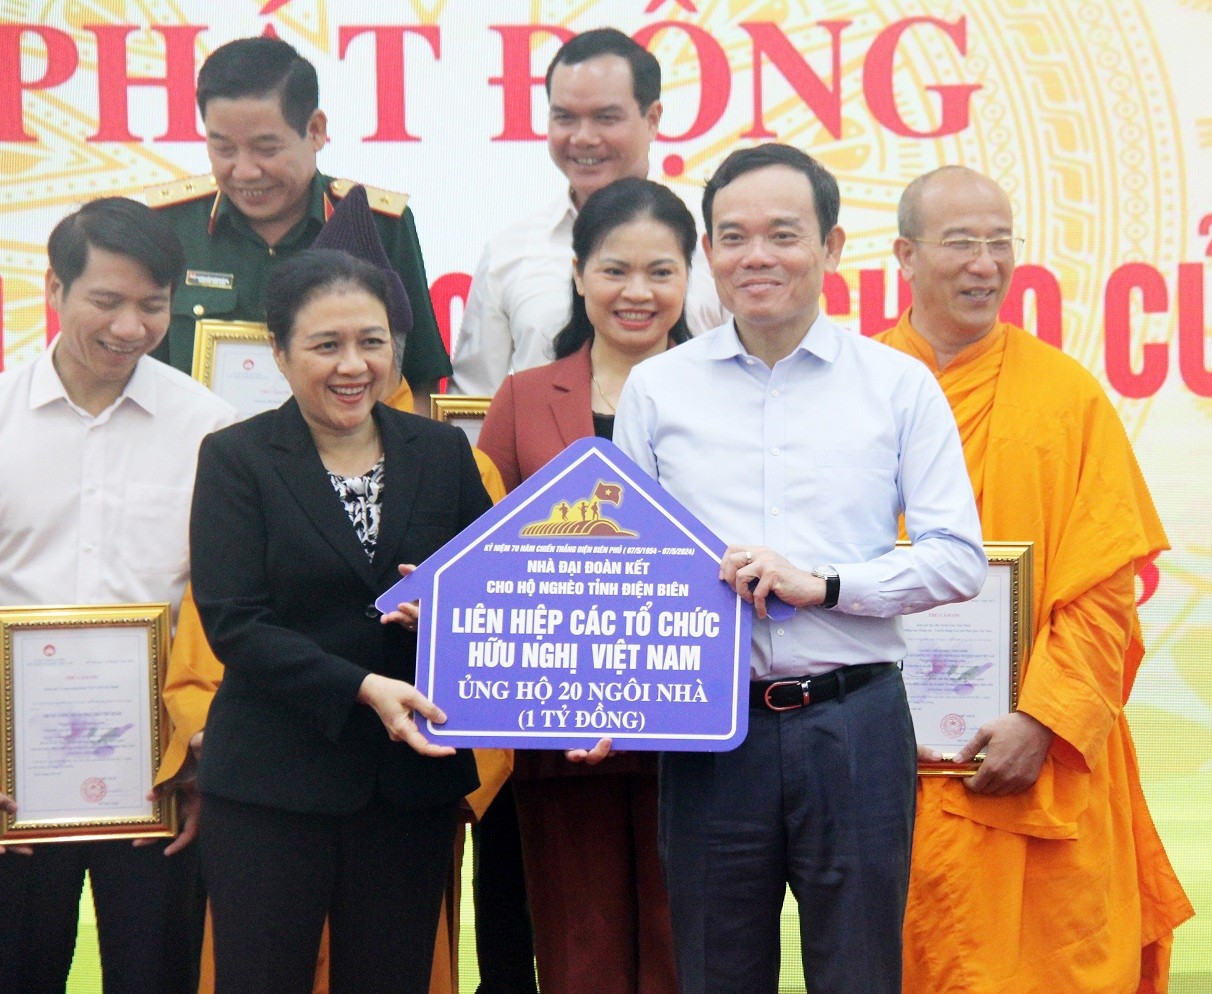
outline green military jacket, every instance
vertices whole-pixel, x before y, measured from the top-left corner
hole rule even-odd
[[[312,182],[307,215],[272,248],[251,227],[240,211],[218,192],[211,177],[198,177],[147,189],[147,200],[167,219],[185,247],[186,272],[173,297],[169,333],[153,355],[188,374],[192,371],[195,323],[202,318],[226,321],[265,321],[265,288],[276,264],[310,247],[331,212],[332,206],[352,185],[347,181],[330,179],[317,172]],[[388,258],[403,281],[413,312],[413,325],[406,339],[402,373],[412,387],[450,375],[452,366],[438,330],[413,217],[402,196],[369,191],[374,220]]]

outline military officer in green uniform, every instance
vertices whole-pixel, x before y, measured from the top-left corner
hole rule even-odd
[[[318,78],[314,67],[288,44],[274,37],[236,39],[213,51],[199,71],[197,93],[213,175],[172,181],[146,189],[147,202],[164,213],[186,250],[186,273],[173,297],[170,330],[155,356],[188,373],[192,370],[195,323],[201,318],[230,321],[264,321],[264,289],[277,262],[309,247],[341,197],[354,185],[351,181],[330,179],[316,171],[316,155],[328,141],[325,116],[318,106]],[[452,369],[437,328],[414,222],[405,195],[366,188],[380,238],[407,291],[414,319],[406,337],[402,371],[416,397],[426,398]]]

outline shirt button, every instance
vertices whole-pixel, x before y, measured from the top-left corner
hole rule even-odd
[[[773,389],[772,391],[771,389],[771,396],[776,399],[779,395],[779,391],[777,389]]]
[[[779,448],[777,446],[771,448],[771,454],[775,456],[779,456],[780,452]]]
[[[771,514],[776,516],[779,514],[779,510],[776,506],[771,509]]]
[[[852,603],[852,610],[856,611],[860,610],[861,606],[861,601],[856,601]]]
[[[201,304],[197,304],[193,306],[192,311],[195,316],[200,317],[205,314],[205,306]]]
[[[776,630],[777,635],[782,636],[784,635],[784,629],[780,628]]]
[[[372,603],[366,606],[364,610],[365,616],[369,619],[374,619],[378,617],[380,613],[375,605]]]

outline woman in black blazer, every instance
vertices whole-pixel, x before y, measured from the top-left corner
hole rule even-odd
[[[398,611],[382,619],[372,602],[398,578],[397,564],[421,562],[491,506],[463,433],[375,402],[393,360],[387,313],[390,292],[381,271],[342,252],[313,250],[284,263],[268,285],[268,320],[277,361],[295,396],[281,407],[209,436],[201,447],[191,522],[192,586],[206,635],[226,674],[209,712],[198,782],[203,798],[202,857],[213,909],[217,992],[310,992],[323,921],[331,920],[331,991],[427,991],[434,937],[461,798],[477,784],[472,754],[429,744],[416,729],[412,711],[443,721],[441,711],[413,688],[416,657],[415,613]]]

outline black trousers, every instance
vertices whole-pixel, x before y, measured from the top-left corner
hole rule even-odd
[[[901,994],[901,935],[908,884],[915,799],[916,759],[912,724],[900,671],[892,667],[865,686],[838,699],[783,713],[750,709],[748,735],[740,747],[727,753],[666,753],[661,756],[660,846],[670,900],[679,981],[683,994],[776,994],[780,974],[780,913],[788,884],[798,902],[805,983],[810,994]]]
[[[213,916],[217,994],[311,994],[323,922],[330,923],[330,990],[336,994],[427,994],[441,902],[450,869],[458,807],[406,812],[377,800],[352,815],[299,814],[203,795],[202,860]]]
[[[124,840],[37,845],[31,857],[10,852],[0,857],[0,991],[27,994],[63,994],[73,958],[84,876],[89,873],[95,906],[105,994],[195,994],[196,966],[188,954],[188,892],[195,875],[196,846],[168,858],[162,855],[167,841],[136,847]]]

